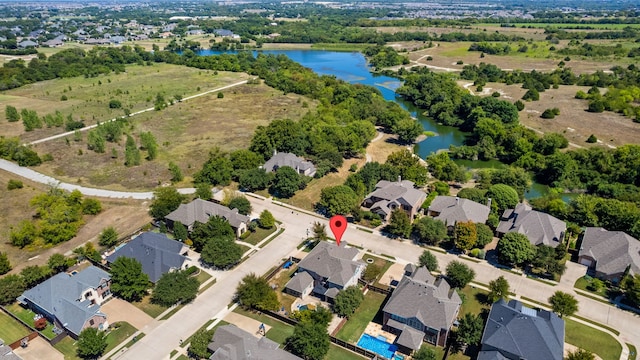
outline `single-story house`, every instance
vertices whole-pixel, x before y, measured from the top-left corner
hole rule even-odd
[[[215,35],[223,37],[233,37],[234,33],[230,30],[224,29],[214,29],[213,32]]]
[[[286,166],[293,168],[296,172],[302,175],[312,177],[316,174],[316,169],[313,163],[309,162],[298,156],[294,154],[290,153],[279,153],[274,150],[274,155],[261,167],[267,172],[275,172],[278,168]]]
[[[44,316],[58,327],[66,330],[75,339],[83,329],[91,327],[103,330],[108,327],[107,316],[100,311],[100,305],[110,297],[111,275],[95,266],[91,266],[75,274],[59,273],[23,293],[17,300],[23,305]]]
[[[0,360],[22,360],[22,358],[15,354],[10,346],[4,344],[4,340],[0,338]]]
[[[434,277],[426,267],[405,267],[405,274],[385,305],[383,309],[383,329],[397,335],[396,344],[401,352],[409,354],[421,348],[423,340],[439,346],[445,346],[450,329],[458,314],[462,301],[458,294],[443,277]]]
[[[107,262],[110,264],[120,257],[134,258],[141,263],[143,272],[148,275],[150,281],[156,283],[162,275],[171,271],[184,269],[189,258],[186,257],[188,248],[181,242],[170,239],[163,234],[150,232],[144,232],[133,239],[106,257]]]
[[[312,293],[324,301],[332,302],[340,290],[353,285],[357,285],[359,279],[365,267],[363,262],[355,260],[359,253],[358,249],[346,247],[346,242],[342,241],[340,247],[333,243],[325,242],[319,242],[313,250],[303,259],[299,263],[296,273],[292,278],[285,286],[285,292],[298,297],[303,297]]]
[[[187,204],[182,204],[175,210],[166,216],[165,219],[169,228],[173,229],[173,225],[176,221],[182,223],[189,231],[193,230],[194,222],[206,223],[211,216],[218,216],[228,221],[231,226],[236,232],[237,238],[247,230],[247,225],[250,220],[249,216],[240,214],[237,209],[231,209],[225,206],[209,201],[198,198]]]
[[[38,43],[31,40],[25,40],[18,43],[17,46],[22,49],[39,47],[38,46]]]
[[[517,232],[525,235],[534,246],[545,245],[555,247],[562,243],[567,228],[565,222],[545,213],[533,210],[528,204],[520,203],[513,209],[509,209],[505,210],[496,229],[497,236],[500,237],[509,232]]]
[[[62,40],[58,39],[52,39],[42,43],[43,46],[48,47],[54,48],[55,47],[59,47],[64,45],[64,43]]]
[[[403,180],[399,177],[397,182],[382,180],[377,183],[374,191],[367,195],[363,202],[362,206],[379,215],[387,221],[392,211],[399,208],[406,212],[408,216],[412,219],[418,214],[422,205],[426,198],[427,194],[420,190],[414,188],[414,183],[408,180]]]
[[[262,360],[301,360],[300,358],[284,350],[279,348],[279,344],[269,339],[264,336],[256,337],[252,334],[239,328],[234,325],[225,325],[216,329],[208,348],[212,353],[209,360],[243,360],[247,359]]]
[[[555,314],[546,310],[539,310],[526,307],[520,302],[516,300],[511,300],[507,303],[502,299],[492,305],[481,340],[481,350],[478,356],[477,360],[500,360],[504,359],[519,360],[523,359],[532,360],[562,360],[564,350],[565,322]]]
[[[488,204],[484,205],[468,199],[450,196],[436,196],[433,200],[427,210],[427,214],[444,223],[450,227],[454,226],[458,222],[467,222],[480,223],[484,224],[487,220],[490,212],[491,199],[488,200]]]
[[[640,241],[621,231],[609,231],[600,227],[587,227],[583,234],[582,241],[580,248],[578,262],[589,267],[590,269],[595,271],[596,277],[615,282],[619,282],[625,273],[633,274],[640,274]]]

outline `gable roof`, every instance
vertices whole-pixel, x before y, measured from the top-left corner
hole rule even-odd
[[[452,196],[437,196],[429,206],[428,211],[432,211],[439,212],[439,215],[434,218],[448,225],[454,225],[458,222],[464,222],[471,221],[475,223],[484,223],[487,221],[490,211],[489,207],[471,200]]]
[[[313,272],[322,277],[327,279],[327,281],[340,286],[344,286],[355,274],[359,266],[364,266],[364,263],[352,260],[358,255],[359,251],[354,248],[347,248],[344,246],[338,246],[332,243],[326,242],[319,242],[315,247],[299,264],[299,269]]]
[[[0,360],[22,360],[22,358],[15,354],[12,350],[8,345],[4,345],[4,341],[0,338]]]
[[[512,300],[507,303],[502,299],[492,305],[482,338],[482,350],[488,352],[483,359],[502,359],[498,356],[491,357],[493,351],[498,351],[505,357],[509,359],[527,359],[562,360],[564,343],[565,327],[564,321],[555,314],[549,311],[532,309],[524,306],[518,300]]]
[[[555,247],[562,242],[562,236],[566,229],[566,223],[548,214],[534,210],[529,206],[523,203],[519,203],[514,209],[507,209],[503,214],[502,218],[507,220],[500,221],[496,231],[501,233],[516,232],[523,234],[528,238],[533,245],[545,245]]]
[[[148,275],[150,280],[154,283],[158,281],[163,274],[168,272],[172,269],[180,269],[188,258],[182,255],[184,244],[180,242],[167,238],[164,234],[149,232],[144,232],[107,257],[107,262],[112,263],[118,258],[123,256],[135,259],[141,263],[143,272]]]
[[[453,322],[460,306],[462,302],[456,291],[451,288],[444,278],[440,278],[436,279],[425,267],[420,267],[409,276],[405,275],[393,292],[387,303],[383,309],[384,312],[396,315],[405,319],[415,318],[428,327],[436,329],[449,329]]]
[[[314,283],[314,280],[308,272],[302,271],[303,272],[298,272],[289,280],[285,286],[286,289],[289,289],[298,293],[301,293],[307,288]]]
[[[182,204],[175,210],[166,216],[165,219],[182,222],[181,223],[188,227],[194,224],[196,221],[205,224],[211,216],[218,216],[227,220],[232,227],[237,228],[243,223],[247,223],[250,219],[249,216],[243,215],[238,212],[238,209],[231,209],[225,206],[198,198],[187,204]]]
[[[213,353],[210,360],[242,360],[246,359],[261,360],[301,360],[300,358],[284,350],[280,349],[278,344],[264,337],[256,338],[251,334],[233,325],[225,325],[216,329],[211,342],[208,347]]]
[[[90,300],[86,300],[80,301],[84,292],[90,288],[95,288],[100,284],[103,279],[109,280],[111,277],[108,273],[94,266],[91,266],[74,275],[63,273],[59,273],[23,293],[18,299],[21,303],[30,302],[53,316],[68,330],[77,335],[80,333],[86,322],[94,316],[98,315],[107,317],[100,310],[100,306],[91,304]]]
[[[287,166],[292,168],[298,171],[305,171],[310,169],[312,173],[315,173],[316,169],[312,162],[307,161],[300,157],[292,153],[276,152],[263,166],[266,172],[270,172],[275,171],[280,167]]]
[[[417,350],[421,347],[424,339],[425,333],[422,331],[413,328],[405,324],[400,323],[395,320],[391,319],[390,319],[387,324],[397,329],[402,330],[399,336],[396,338],[395,343],[402,346],[406,347],[410,349]]]
[[[579,256],[589,256],[596,260],[596,271],[606,274],[612,274],[623,273],[629,266],[631,274],[640,274],[640,241],[621,231],[609,231],[600,227],[588,227],[585,231],[580,249]]]
[[[371,207],[386,206],[388,203],[395,202],[399,205],[406,205],[414,207],[422,204],[426,198],[426,193],[420,190],[414,188],[414,183],[408,180],[400,180],[395,182],[391,182],[386,180],[382,180],[377,183],[374,191],[366,196],[366,199],[373,198],[380,199],[381,204],[375,204]]]

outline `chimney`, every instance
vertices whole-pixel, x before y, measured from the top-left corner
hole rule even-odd
[[[456,207],[459,203],[459,198],[457,195],[455,199],[456,201]]]
[[[273,151],[273,155],[274,157],[277,153],[277,149],[274,148]]]
[[[492,199],[490,198],[488,198],[487,203],[487,208],[488,206],[491,210]]]
[[[400,174],[398,177],[398,183],[401,183],[402,181]]]

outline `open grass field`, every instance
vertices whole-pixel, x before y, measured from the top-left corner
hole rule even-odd
[[[621,345],[610,335],[601,331],[569,319],[565,319],[565,342],[595,353],[604,360],[619,360],[622,349]]]
[[[246,79],[249,75],[242,73],[220,72],[216,75],[210,71],[174,65],[157,63],[150,66],[129,65],[125,73],[104,75],[93,78],[78,77],[45,81],[27,85],[19,88],[6,91],[0,96],[0,106],[3,110],[6,105],[13,105],[19,110],[23,109],[34,110],[41,116],[59,111],[64,115],[72,114],[75,120],[81,119],[88,125],[125,115],[124,109],[128,109],[131,113],[153,107],[157,95],[161,93],[168,102],[176,95],[184,97],[199,93]],[[4,111],[0,116],[0,131],[6,136],[20,136],[23,141],[31,141],[58,133],[64,132],[64,128],[42,128],[26,133],[21,122],[11,123],[4,121]],[[112,99],[121,101],[122,109],[111,109],[108,104]],[[62,96],[66,96],[67,100],[62,102]]]
[[[386,296],[372,291],[370,291],[365,295],[364,300],[358,308],[336,335],[337,338],[352,343],[357,343],[366,327],[376,316],[381,310],[382,305],[386,298]]]
[[[142,160],[141,165],[132,167],[124,167],[124,137],[119,144],[107,143],[106,152],[101,154],[88,150],[85,141],[58,139],[37,145],[35,149],[40,153],[51,153],[55,159],[40,166],[38,170],[69,182],[79,182],[90,185],[118,190],[147,190],[169,181],[171,177],[167,165],[171,160],[180,167],[185,178],[185,182],[176,186],[186,186],[193,175],[207,159],[209,151],[216,146],[228,151],[247,147],[257,125],[267,125],[272,119],[285,118],[298,119],[315,107],[313,101],[294,94],[284,94],[265,85],[241,85],[224,91],[222,99],[213,93],[183,102],[179,102],[161,111],[151,111],[129,118],[131,125],[127,130],[137,138],[140,132],[149,131],[155,136],[158,146],[158,158],[153,161]],[[118,158],[113,159],[112,148],[117,152]]]
[[[0,337],[6,344],[10,344],[22,338],[31,332],[19,322],[8,315],[2,311],[0,311]]]

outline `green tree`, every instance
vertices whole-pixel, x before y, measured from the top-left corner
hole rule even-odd
[[[405,149],[390,154],[387,158],[386,164],[397,169],[401,178],[412,181],[417,185],[421,185],[425,184],[428,177],[428,171],[427,169],[420,160],[412,151]]]
[[[570,294],[560,291],[556,291],[548,300],[552,307],[553,312],[554,312],[560,317],[570,316],[578,311],[578,301],[575,297]]]
[[[30,288],[38,284],[47,278],[51,275],[51,269],[46,266],[41,266],[33,265],[25,267],[21,270],[20,274],[24,280],[24,282],[27,288]]]
[[[390,216],[389,223],[384,230],[395,236],[406,238],[410,236],[411,232],[411,221],[409,217],[401,208],[396,208],[398,209],[393,210]]]
[[[449,263],[446,268],[446,276],[450,285],[455,288],[463,288],[474,279],[475,275],[475,271],[473,270],[465,264],[454,260]]]
[[[238,284],[236,291],[236,296],[239,303],[247,309],[268,310],[277,310],[280,305],[275,291],[264,278],[260,277],[253,273],[250,273],[243,278],[240,284]]]
[[[78,337],[77,344],[77,352],[78,356],[84,359],[96,359],[101,356],[107,347],[106,336],[102,331],[92,327],[88,327],[81,331]]]
[[[456,341],[461,345],[475,345],[479,343],[482,337],[483,325],[484,325],[482,317],[479,315],[474,315],[470,313],[466,313],[459,321],[459,324],[456,333]]]
[[[171,182],[174,183],[182,181],[184,178],[181,170],[179,166],[173,162],[169,162],[168,168],[170,173],[171,173]]]
[[[88,215],[95,215],[101,212],[102,210],[102,205],[100,201],[96,199],[90,198],[85,198],[82,202],[82,213]]]
[[[99,245],[107,247],[111,247],[116,245],[118,241],[118,234],[115,228],[111,226],[110,226],[102,230],[99,236]]]
[[[397,122],[392,128],[392,132],[398,135],[398,139],[401,143],[408,144],[413,143],[416,138],[424,132],[424,128],[422,127],[421,123],[411,118],[405,118]]]
[[[508,185],[502,184],[495,184],[490,187],[487,192],[486,196],[492,199],[492,204],[495,204],[498,210],[498,213],[501,214],[508,208],[513,208],[517,205],[519,201],[519,197],[517,191],[512,187]]]
[[[36,227],[32,221],[26,220],[22,220],[19,224],[18,229],[10,231],[10,241],[12,245],[22,248],[34,242],[38,236],[38,232]]]
[[[0,278],[0,305],[6,305],[15,302],[17,297],[21,295],[26,289],[26,286],[23,278],[18,275],[11,274]]]
[[[201,224],[203,223],[196,222],[190,235],[195,251],[201,252],[208,240],[214,238],[220,238],[233,241],[236,234],[227,220],[218,216],[213,216],[208,219],[207,223]]]
[[[328,239],[328,236],[326,230],[326,225],[317,221],[312,224],[312,228],[313,238],[314,240],[323,241]]]
[[[413,233],[418,241],[430,245],[438,245],[439,243],[447,238],[447,227],[442,221],[434,219],[430,217],[425,216],[416,221],[413,226]]]
[[[480,223],[476,223],[477,240],[475,246],[481,248],[490,243],[493,239],[493,232],[490,227],[484,224]]]
[[[141,299],[147,292],[149,285],[149,278],[142,270],[142,265],[135,259],[121,256],[112,263],[110,269],[112,280],[111,291],[116,295],[128,301],[136,301]]]
[[[582,349],[578,349],[576,350],[568,353],[568,355],[563,359],[566,360],[595,360],[595,358],[594,354],[586,350]]]
[[[6,119],[10,122],[16,122],[20,120],[20,115],[15,107],[8,104],[5,108],[5,113]]]
[[[196,192],[195,193],[196,198],[199,198],[205,200],[210,200],[212,197],[212,190],[211,185],[210,185],[206,183],[199,183],[195,185]]]
[[[509,264],[520,265],[530,260],[535,254],[536,249],[530,242],[528,238],[523,234],[511,232],[504,235],[499,241],[497,247],[499,261],[504,264]]]
[[[247,191],[252,191],[263,190],[270,186],[269,185],[271,181],[271,174],[260,168],[256,168],[242,171],[239,177],[239,184],[241,188]]]
[[[140,152],[138,148],[134,139],[129,135],[127,135],[127,139],[125,145],[125,165],[127,167],[140,165],[141,157]]]
[[[472,221],[464,222],[461,221],[456,223],[454,230],[454,239],[456,247],[464,251],[469,250],[475,246],[477,239],[477,232],[475,224]]]
[[[187,229],[181,222],[177,221],[173,223],[173,233],[175,238],[180,241],[186,241],[188,237],[188,233]]]
[[[243,255],[243,251],[241,246],[231,239],[218,237],[215,237],[208,240],[204,246],[201,253],[201,258],[204,263],[219,269],[226,269],[238,263]]]
[[[220,149],[216,147],[209,152],[209,158],[203,165],[202,169],[194,175],[194,183],[206,183],[212,185],[228,185],[232,179],[233,167],[228,154]]]
[[[141,149],[147,151],[147,160],[154,160],[157,156],[158,150],[158,146],[155,138],[151,132],[141,132],[140,135]]]
[[[9,272],[12,268],[6,252],[0,252],[0,275],[3,275]]]
[[[273,215],[269,211],[265,209],[261,213],[258,220],[259,226],[266,229],[271,229],[274,225],[275,227],[275,219]]]
[[[437,271],[439,266],[438,267],[438,263],[437,259],[430,250],[424,250],[422,254],[420,255],[419,259],[418,266],[422,267],[422,266],[426,267],[429,271]]]
[[[97,153],[105,153],[105,147],[106,141],[104,137],[100,131],[96,129],[97,130],[92,130],[88,132],[87,141],[87,148],[96,152]]]
[[[231,209],[238,209],[239,214],[248,215],[251,213],[252,209],[251,204],[248,199],[244,196],[236,196],[231,199],[231,200],[227,206]]]
[[[326,325],[320,323],[308,321],[310,322],[301,322],[296,325],[294,329],[294,333],[286,339],[286,346],[295,354],[305,359],[312,360],[323,360],[329,350],[330,342],[329,335],[327,332]]]
[[[412,357],[412,359],[417,360],[436,360],[437,358],[435,350],[425,346],[422,346]]]
[[[339,292],[335,299],[334,306],[334,310],[339,316],[344,317],[348,317],[353,314],[360,305],[364,299],[362,292],[357,286],[351,286]]]
[[[503,277],[505,276],[501,276],[496,279],[489,281],[489,289],[490,291],[488,295],[488,302],[493,303],[501,299],[507,300],[509,293],[509,285],[508,281]]]
[[[229,157],[233,167],[234,171],[242,170],[257,169],[260,165],[264,163],[264,159],[258,154],[250,150],[246,149],[240,149],[230,153]]]
[[[294,195],[296,191],[300,189],[303,184],[302,180],[299,174],[292,168],[288,166],[282,166],[276,170],[273,182],[270,188],[270,193],[271,193],[281,198],[289,198]]]
[[[73,266],[76,262],[74,258],[67,258],[62,254],[56,254],[51,255],[47,261],[47,265],[53,273],[59,273],[67,270],[71,266]]]
[[[192,336],[190,342],[188,350],[189,355],[197,359],[207,359],[213,354],[208,350],[208,345],[211,341],[214,334],[214,330],[207,331],[206,329],[200,329]]]
[[[152,217],[159,220],[164,218],[167,215],[177,209],[182,202],[187,198],[184,195],[180,194],[176,188],[172,187],[161,187],[154,190],[154,195],[149,212]]]
[[[331,187],[327,187],[321,190],[321,195],[319,203],[316,205],[325,210],[328,216],[339,215],[345,215],[350,213],[352,209],[358,206],[360,202],[358,195],[349,187],[345,185],[339,185]]]
[[[192,277],[185,271],[174,271],[163,274],[157,282],[152,294],[152,302],[165,306],[171,306],[175,304],[181,304],[188,303],[196,298],[200,284],[196,277]]]
[[[625,291],[625,297],[637,306],[640,305],[640,274],[632,275],[626,275],[622,282],[622,287]]]
[[[451,160],[447,152],[443,152],[431,155],[427,157],[428,169],[434,177],[441,181],[454,181],[461,182],[465,180],[466,175],[462,167],[461,167]]]

